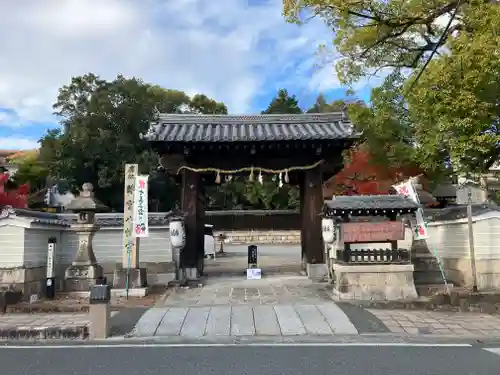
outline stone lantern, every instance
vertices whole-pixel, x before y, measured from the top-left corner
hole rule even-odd
[[[102,281],[103,275],[103,271],[101,266],[97,264],[92,244],[93,239],[99,227],[95,222],[95,213],[107,211],[108,207],[103,204],[94,197],[93,188],[92,183],[84,183],[78,197],[72,200],[66,208],[78,214],[77,222],[70,227],[77,233],[78,246],[75,258],[71,265],[65,270],[66,288],[69,291],[88,291],[91,286]]]

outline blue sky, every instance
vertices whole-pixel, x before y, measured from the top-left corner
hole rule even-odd
[[[12,1],[0,1],[0,25],[2,36],[0,42],[0,149],[20,149],[33,147],[47,129],[58,125],[51,108],[59,87],[69,82],[72,76],[93,72],[109,80],[119,74],[138,77],[166,88],[183,90],[189,94],[203,93],[227,104],[231,113],[256,113],[265,108],[278,89],[285,88],[297,96],[302,107],[308,108],[320,92],[332,99],[344,97],[345,89],[339,83],[333,68],[334,52],[328,58],[330,62],[318,66],[317,48],[319,44],[331,45],[332,33],[319,21],[301,27],[286,23],[281,14],[281,0],[105,0],[97,2],[85,0],[23,0],[22,4]],[[369,97],[370,86],[361,82],[356,88],[358,97],[365,100]]]

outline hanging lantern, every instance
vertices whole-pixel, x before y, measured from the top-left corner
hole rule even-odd
[[[282,174],[283,173],[279,173],[278,180],[279,180],[278,185],[279,188],[282,188],[283,187]]]
[[[185,225],[182,217],[177,219],[172,219],[169,224],[169,230],[171,242],[172,247],[181,249],[184,248],[186,241]]]
[[[288,170],[286,170],[285,173],[284,179],[285,183],[289,184],[287,183],[291,182],[289,180]]]
[[[252,166],[251,171],[249,177],[249,181],[252,182],[254,181],[254,171]]]
[[[329,218],[323,218],[322,221],[322,236],[324,243],[328,244],[332,244],[335,240],[335,228],[333,219]]]
[[[216,175],[216,179],[215,180],[216,184],[220,184],[221,182],[221,178],[219,170]]]
[[[261,170],[260,172],[259,170],[258,181],[262,186],[263,184],[263,178]]]

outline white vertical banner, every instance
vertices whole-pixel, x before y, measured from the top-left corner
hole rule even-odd
[[[135,237],[148,237],[149,233],[148,222],[148,175],[138,175],[135,180],[134,195],[134,204],[133,227],[133,233]]]
[[[420,204],[419,198],[417,193],[410,179],[408,181],[401,183],[397,185],[393,185],[393,188],[397,191],[398,195],[402,195],[416,203]],[[414,236],[415,240],[423,240],[428,238],[428,232],[427,227],[425,223],[423,213],[423,209],[419,208],[416,213],[416,225],[414,229]]]

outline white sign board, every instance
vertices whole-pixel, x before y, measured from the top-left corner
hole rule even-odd
[[[47,258],[46,277],[48,278],[52,278],[54,274],[54,250],[55,244],[49,242],[48,247]]]
[[[136,237],[148,237],[149,233],[148,222],[148,175],[138,175],[136,178],[134,196],[134,204],[133,227],[133,235]]]
[[[247,269],[247,280],[256,280],[261,279],[262,275],[261,274],[261,269],[255,268],[249,268],[251,269]]]

